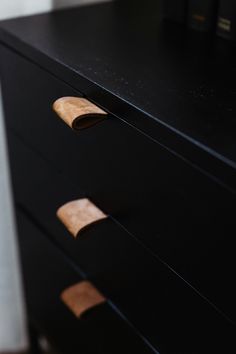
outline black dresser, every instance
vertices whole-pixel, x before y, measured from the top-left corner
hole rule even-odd
[[[145,7],[133,2],[114,2],[75,8],[0,22],[0,67],[14,192],[29,319],[35,329],[46,336],[59,353],[124,354],[136,353],[185,354],[217,353],[232,354],[236,352],[235,337],[235,247],[236,137],[236,50],[233,44],[190,31],[181,25],[160,21],[159,1],[147,1]],[[53,103],[61,97],[84,97],[108,114],[100,123],[76,132],[69,128],[52,109]],[[73,238],[56,216],[57,209],[68,202],[86,197],[109,217],[87,228],[77,238]],[[106,297],[107,301],[89,310],[80,319],[73,315],[59,297],[66,288],[87,279]]]

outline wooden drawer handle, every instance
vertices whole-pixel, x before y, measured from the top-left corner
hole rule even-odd
[[[71,234],[76,238],[80,232],[90,225],[103,219],[109,217],[105,214],[98,208],[88,199],[84,198],[85,199],[80,199],[69,202],[60,207],[57,211],[57,216],[66,227]]]
[[[90,127],[98,123],[104,119],[107,115],[107,113],[97,106],[84,98],[76,97],[62,97],[55,101],[53,105],[53,109],[60,118],[68,125],[74,130],[79,131]]]
[[[83,281],[76,284],[64,290],[61,295],[61,299],[65,305],[69,308],[74,315],[79,318],[87,311],[92,308],[106,302],[106,298],[88,281]]]

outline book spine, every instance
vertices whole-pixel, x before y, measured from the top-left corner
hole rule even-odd
[[[162,17],[165,19],[180,23],[185,23],[187,12],[187,0],[162,0]]]
[[[217,24],[217,34],[221,37],[231,40],[236,40],[236,1],[234,0],[220,0]]]
[[[216,24],[217,14],[218,1],[216,0],[189,0],[188,11],[188,23],[189,27],[195,30],[207,32],[214,30]]]

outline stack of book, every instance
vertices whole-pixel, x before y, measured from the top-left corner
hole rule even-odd
[[[200,31],[207,32],[212,32],[216,31],[217,35],[224,38],[232,40],[236,40],[236,0],[162,0],[162,10],[163,18],[177,22],[187,24],[189,28]]]

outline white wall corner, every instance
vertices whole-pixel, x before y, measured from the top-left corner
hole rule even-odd
[[[109,1],[113,0],[39,0],[41,1],[35,0],[0,0],[0,20],[14,17],[27,15],[44,12],[49,11],[56,8],[61,8],[78,5],[83,5],[88,4]]]

